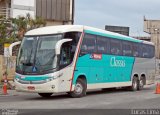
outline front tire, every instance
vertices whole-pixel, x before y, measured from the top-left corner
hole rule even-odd
[[[71,97],[75,98],[79,98],[85,96],[86,94],[87,84],[86,86],[86,81],[80,78],[77,80],[77,81],[73,92],[70,93]]]
[[[38,93],[41,97],[46,97],[44,98],[48,97],[52,97],[50,96],[54,93]]]

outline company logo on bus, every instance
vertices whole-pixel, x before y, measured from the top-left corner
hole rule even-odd
[[[125,67],[126,63],[125,65],[125,60],[120,60],[115,58],[117,57],[112,57],[110,61],[111,68],[112,67]]]
[[[97,60],[101,60],[102,58],[102,54],[91,54],[90,58],[93,59]]]

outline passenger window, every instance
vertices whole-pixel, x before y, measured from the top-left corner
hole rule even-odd
[[[71,57],[71,62],[72,62],[76,51],[77,45],[79,41],[81,34],[80,32],[68,32],[64,34],[64,39],[72,39],[71,44],[71,55],[70,53]]]
[[[149,46],[149,58],[153,58],[155,55],[155,50],[154,46]]]
[[[82,45],[81,48],[81,53],[95,53],[96,51],[95,42],[96,44],[96,36],[94,35],[86,34],[83,39]]]
[[[71,64],[73,56],[72,58],[71,55],[71,47],[70,43],[64,43],[62,46],[61,51],[60,60],[60,64],[61,68],[65,67],[70,64]]]
[[[132,47],[130,42],[128,42],[124,41],[123,44],[123,55],[126,56],[132,56]]]
[[[149,52],[145,44],[144,46],[143,44],[142,49],[142,57],[144,58],[148,58],[149,56]]]
[[[114,55],[122,55],[121,50],[121,41],[117,40],[111,40],[110,47],[110,53]]]
[[[145,58],[153,58],[155,55],[155,51],[154,46],[148,45],[143,45],[142,48],[142,57]]]
[[[133,50],[133,55],[134,57],[138,57],[140,53],[140,49],[138,44],[133,44],[132,48]]]
[[[101,54],[105,54],[109,52],[108,47],[107,49],[108,43],[108,39],[107,38],[98,36],[97,39],[97,52]]]

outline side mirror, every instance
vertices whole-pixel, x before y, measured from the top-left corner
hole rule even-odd
[[[56,50],[56,54],[59,55],[61,51],[61,47],[63,43],[64,45],[64,43],[72,41],[72,39],[63,39],[61,40],[56,43],[56,48],[55,46]]]

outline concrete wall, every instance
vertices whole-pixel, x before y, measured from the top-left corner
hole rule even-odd
[[[74,9],[74,4],[73,0],[23,0],[23,3],[22,0],[11,0],[11,17],[15,18],[19,16],[26,16],[27,13],[29,13],[33,18],[37,16],[40,17],[44,18],[47,22],[47,25],[58,25],[71,24],[73,23]]]
[[[0,8],[5,7],[6,7],[6,5],[5,1],[0,1]]]
[[[155,45],[156,52],[156,56],[159,60],[160,58],[160,20],[144,20],[144,32],[149,33],[151,36],[151,43],[152,41]]]
[[[11,80],[13,80],[15,75],[15,70],[16,62],[16,58],[17,57],[13,56],[8,59],[8,70],[7,67],[7,62],[6,58],[3,57],[5,56],[0,55],[0,82],[3,78],[3,74],[7,69],[8,71],[7,70],[8,75],[8,79]]]
[[[35,0],[23,0],[23,3],[22,0],[12,0],[11,5],[11,10],[12,8],[11,13],[11,17],[15,18],[19,16],[19,15],[22,16],[26,16],[26,15],[28,12],[31,16],[32,17],[34,18],[36,16],[35,12],[36,14],[35,4]]]
[[[36,0],[36,16],[44,18],[46,21],[47,19],[47,25],[58,25],[71,24],[73,23],[74,9],[73,4],[74,4],[73,0]]]

